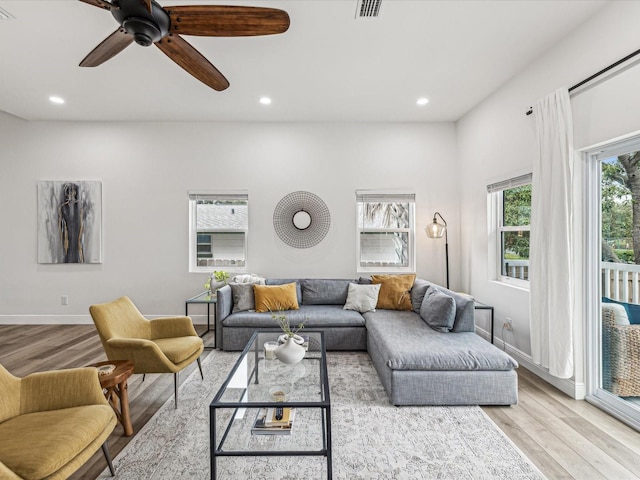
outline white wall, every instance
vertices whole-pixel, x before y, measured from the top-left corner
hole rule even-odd
[[[494,181],[509,178],[516,174],[531,172],[534,153],[535,120],[524,112],[540,98],[563,86],[569,87],[634,51],[640,47],[640,31],[637,27],[637,20],[640,16],[640,2],[612,2],[561,42],[501,88],[458,122],[458,152],[461,170],[461,226],[462,287],[479,299],[496,307],[497,338],[501,338],[501,327],[506,317],[513,319],[514,333],[505,332],[504,339],[508,344],[509,350],[525,363],[530,360],[529,295],[527,291],[490,281],[490,266],[487,261],[488,251],[486,185]],[[584,147],[586,142],[600,141],[640,129],[640,109],[631,96],[618,90],[618,99],[612,104],[608,101],[610,118],[591,119],[596,113],[589,108],[574,108],[574,116],[576,148]],[[571,393],[579,396],[584,380],[583,363],[583,317],[579,314],[576,326],[576,366],[575,383],[557,385],[576,389]],[[582,285],[578,282],[575,295],[579,303],[582,298]],[[581,232],[576,231],[576,247],[580,248]],[[626,97],[632,104],[621,101]],[[581,97],[576,96],[572,104]],[[637,90],[637,83],[632,87]]]
[[[631,67],[606,78],[603,82],[581,92],[572,99],[572,110],[574,118],[575,145],[578,150],[618,137],[622,135],[640,130],[639,114],[640,110],[640,58],[636,57]]]
[[[314,277],[355,278],[355,189],[406,187],[415,188],[417,200],[417,275],[439,283],[444,283],[444,243],[426,238],[423,229],[438,209],[451,225],[450,237],[452,284],[458,282],[458,188],[454,124],[375,124],[173,123],[98,123],[26,122],[0,112],[0,222],[3,234],[0,238],[0,323],[89,322],[88,306],[128,294],[146,315],[183,314],[185,299],[202,290],[207,275],[188,273],[188,189],[249,189],[250,200],[249,271],[270,277]],[[36,183],[42,180],[102,180],[103,194],[103,263],[99,265],[37,265],[36,248]],[[273,208],[285,194],[302,189],[319,195],[329,207],[332,225],[326,238],[315,248],[299,250],[286,246],[276,237],[272,225]],[[61,295],[69,295],[69,306],[61,306]]]

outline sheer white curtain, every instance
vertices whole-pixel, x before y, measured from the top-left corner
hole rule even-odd
[[[531,342],[533,362],[549,369],[550,374],[560,378],[570,378],[574,372],[573,351],[573,321],[574,281],[572,271],[573,220],[572,213],[573,147],[573,126],[568,90],[563,88],[538,101],[534,108],[536,123],[537,149],[533,167],[530,264]]]

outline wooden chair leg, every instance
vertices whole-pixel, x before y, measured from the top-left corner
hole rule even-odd
[[[102,445],[102,450],[108,465],[110,472],[111,476],[115,476],[115,471],[110,454],[108,449],[107,442],[106,440]]]
[[[179,376],[179,372],[175,372],[174,375],[174,385],[175,409],[179,408],[178,407],[178,390]]]
[[[200,373],[202,381],[204,378],[201,363],[200,357],[198,357],[197,359],[197,363]]]

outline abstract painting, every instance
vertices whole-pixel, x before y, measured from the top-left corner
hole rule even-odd
[[[102,222],[102,186],[100,181],[40,181],[37,187],[38,243],[38,263],[46,264],[71,263],[102,263],[102,254],[101,228]]]

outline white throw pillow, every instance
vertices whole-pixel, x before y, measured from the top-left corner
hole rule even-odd
[[[241,274],[233,277],[229,283],[245,284],[247,283],[263,285],[265,284],[265,278],[259,276],[255,274]]]
[[[360,284],[349,283],[348,292],[346,303],[343,308],[346,310],[354,310],[363,313],[370,311],[375,311],[381,284],[359,285]]]

